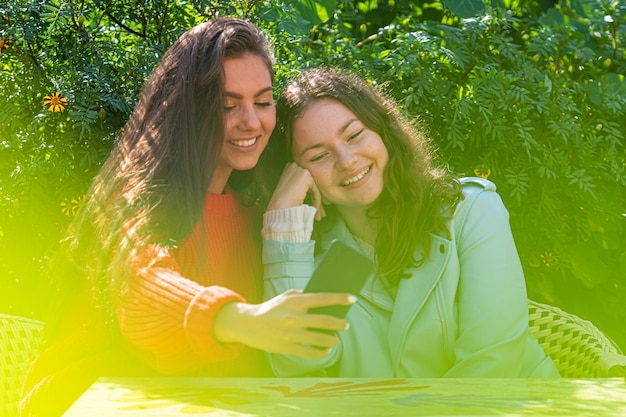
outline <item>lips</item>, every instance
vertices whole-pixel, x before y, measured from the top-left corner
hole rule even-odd
[[[357,182],[363,178],[371,171],[372,167],[371,165],[359,173],[348,179],[340,183],[341,186],[344,187],[348,186]]]
[[[250,139],[234,140],[228,140],[228,143],[236,147],[243,148],[251,147],[252,146],[256,144],[259,138],[258,136]]]

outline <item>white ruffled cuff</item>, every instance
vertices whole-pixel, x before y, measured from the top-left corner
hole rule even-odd
[[[281,209],[271,210],[264,213],[263,222],[262,236],[264,240],[273,240],[288,243],[300,243],[310,241],[312,233],[315,215],[317,210],[316,208],[305,204],[298,206]]]

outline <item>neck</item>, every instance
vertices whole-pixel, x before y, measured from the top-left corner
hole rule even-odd
[[[213,174],[211,181],[209,185],[209,192],[216,194],[222,194],[226,186],[231,173],[233,172],[232,168],[220,165],[219,163]]]
[[[373,246],[375,245],[376,240],[378,233],[378,225],[376,221],[368,217],[366,213],[368,208],[348,209],[343,209],[337,208],[351,233],[356,237],[364,241]]]

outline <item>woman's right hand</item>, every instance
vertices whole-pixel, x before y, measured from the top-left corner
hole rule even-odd
[[[320,220],[325,217],[325,213],[320,192],[317,187],[309,171],[294,162],[290,162],[286,166],[273,193],[272,197],[267,207],[267,211],[272,210],[288,208],[302,205],[308,196],[310,196],[311,204],[317,209],[316,216],[316,220]]]
[[[338,305],[353,305],[357,298],[348,294],[334,293],[311,293],[303,294],[297,290],[289,290],[261,304],[251,304],[236,302],[230,303],[221,308],[216,317],[214,326],[216,338],[224,343],[237,342],[272,353],[295,355],[316,359],[324,358],[329,353],[329,349],[339,343],[338,335],[318,332],[312,329],[319,329],[335,331],[345,331],[348,325],[346,320],[327,315],[307,314],[310,308]]]

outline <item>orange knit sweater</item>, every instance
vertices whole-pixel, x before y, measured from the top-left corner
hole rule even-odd
[[[120,331],[123,336],[122,346],[107,343],[101,319],[88,298],[82,298],[64,325],[57,342],[42,352],[29,371],[20,407],[22,417],[59,416],[97,378],[103,376],[150,376],[165,375],[188,376],[263,376],[269,373],[263,352],[236,344],[221,344],[213,336],[213,320],[220,307],[231,301],[259,302],[262,273],[260,248],[257,236],[261,232],[254,227],[255,210],[243,207],[231,191],[223,195],[209,194],[204,209],[204,227],[200,225],[174,252],[155,245],[149,246],[133,261],[126,288],[116,301]]]

